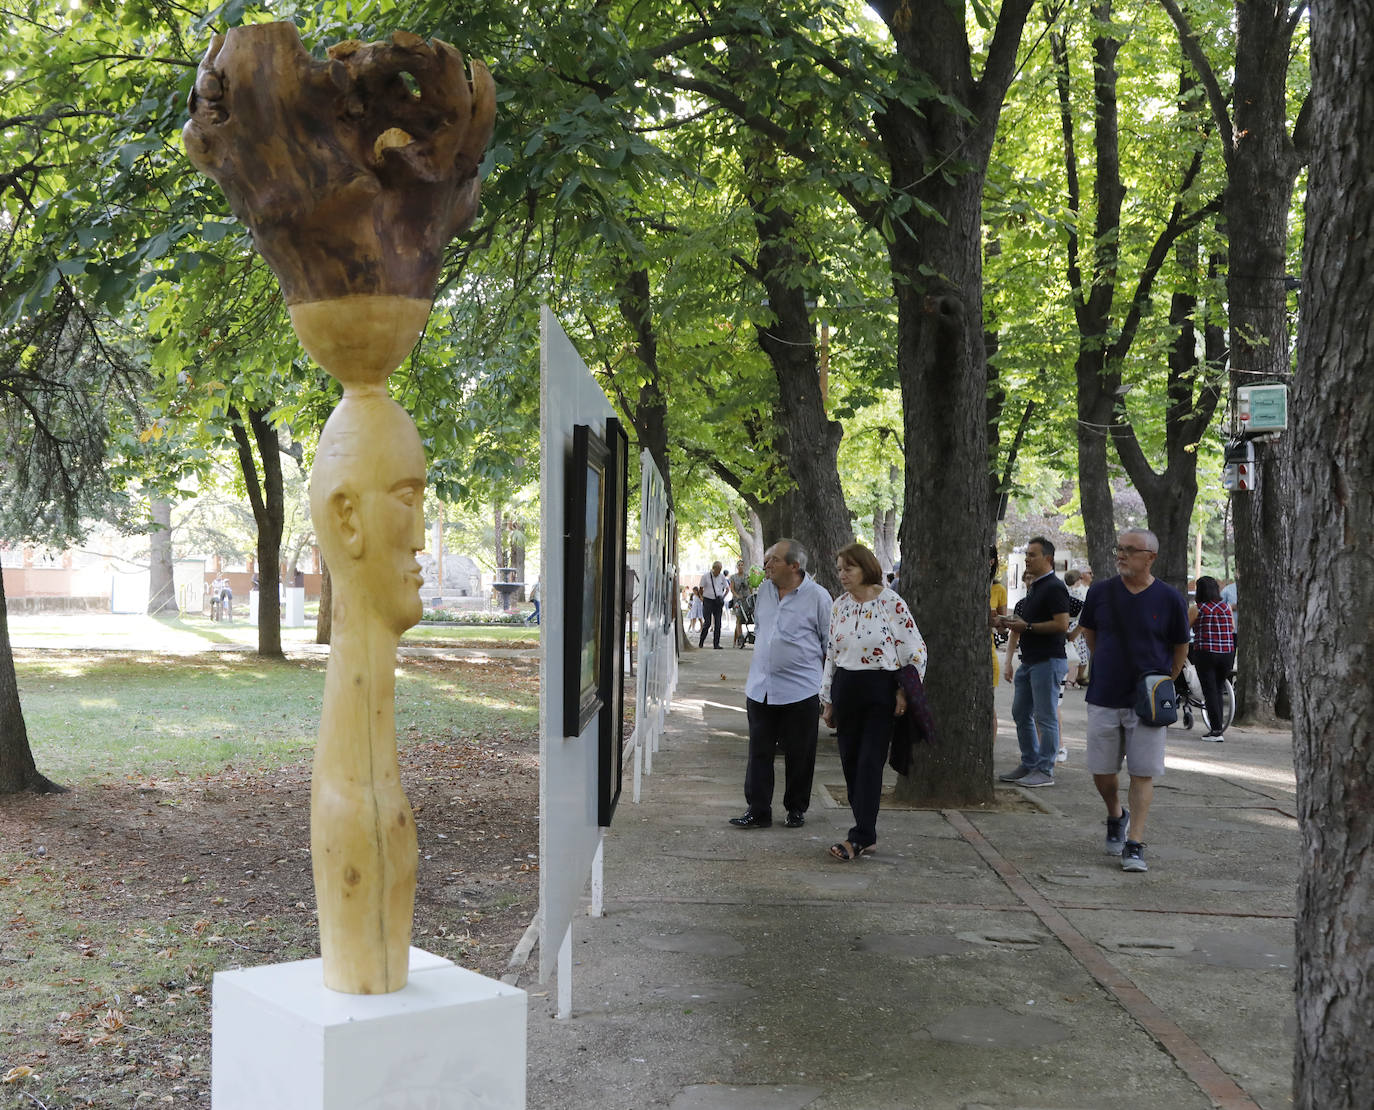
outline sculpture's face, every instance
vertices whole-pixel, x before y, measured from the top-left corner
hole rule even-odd
[[[426,483],[425,455],[413,423],[401,407],[383,396],[344,400],[325,426],[312,475],[312,510],[320,544],[330,568],[339,602],[352,612],[369,614],[397,635],[420,621],[422,573],[414,554],[425,547],[423,495]]]
[[[422,582],[421,569],[414,555],[425,547],[424,516],[425,460],[417,438],[412,451],[397,451],[381,462],[376,481],[361,490],[360,520],[364,541],[361,565],[363,587],[370,593],[370,607],[397,635],[420,621],[422,607],[419,593]]]

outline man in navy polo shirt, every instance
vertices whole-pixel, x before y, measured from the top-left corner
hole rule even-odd
[[[1093,661],[1087,693],[1087,767],[1107,808],[1106,851],[1120,856],[1123,871],[1146,872],[1143,837],[1155,780],[1164,774],[1166,727],[1144,725],[1135,712],[1137,682],[1142,673],[1169,673],[1176,679],[1187,658],[1189,635],[1186,603],[1177,589],[1153,577],[1151,570],[1158,553],[1158,539],[1152,531],[1131,528],[1119,534],[1115,551],[1118,576],[1091,586],[1078,622],[1092,650]],[[1129,809],[1121,805],[1118,778],[1123,761],[1129,776]]]
[[[1020,766],[999,776],[1000,781],[1013,782],[1028,788],[1054,785],[1053,773],[1059,742],[1058,697],[1067,672],[1065,641],[1070,619],[1070,597],[1066,585],[1053,573],[1054,544],[1039,535],[1027,543],[1025,553],[1026,570],[1034,579],[1020,608],[1023,615],[1003,620],[1003,628],[1020,633],[1021,667],[1015,672],[1012,710],[1021,754]]]

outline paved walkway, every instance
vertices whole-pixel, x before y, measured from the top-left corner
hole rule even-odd
[[[833,739],[823,727],[812,807],[805,828],[743,832],[726,823],[744,808],[741,785],[746,747],[743,684],[750,652],[709,649],[685,655],[678,695],[640,805],[622,800],[606,844],[606,915],[574,922],[573,1016],[555,1018],[557,986],[533,982],[535,959],[519,977],[530,992],[528,1107],[581,1110],[906,1110],[910,1108],[1152,1110],[1289,1106],[1293,913],[1298,857],[1290,741],[1285,733],[1232,731],[1224,745],[1205,744],[1178,730],[1150,820],[1147,874],[1124,874],[1103,849],[1104,813],[1082,764],[1083,694],[1067,694],[1063,716],[1071,757],[1047,790],[998,789],[998,806],[989,812],[882,810],[878,856],[845,865],[825,854],[851,823],[828,789],[843,784]],[[1017,762],[1005,685],[999,691],[998,769]]]

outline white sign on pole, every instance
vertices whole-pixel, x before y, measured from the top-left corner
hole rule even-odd
[[[541,547],[540,818],[540,983],[546,982],[556,968],[560,951],[565,950],[572,923],[602,837],[598,822],[598,718],[595,714],[578,737],[564,734],[564,642],[568,613],[564,555],[567,471],[576,425],[590,425],[602,435],[613,409],[549,308],[541,309]],[[570,985],[566,969],[559,985],[561,1016],[570,1006]]]

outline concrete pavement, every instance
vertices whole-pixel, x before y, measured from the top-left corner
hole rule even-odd
[[[1298,858],[1291,748],[1288,734],[1233,730],[1219,746],[1172,729],[1168,772],[1158,785],[1147,838],[1148,874],[1125,874],[1103,848],[1105,813],[1083,765],[1083,694],[1067,692],[1063,719],[1071,755],[1051,789],[998,788],[996,807],[980,812],[882,810],[877,856],[843,864],[825,853],[850,825],[834,739],[823,726],[811,812],[803,829],[735,830],[726,820],[742,811],[746,733],[743,687],[750,651],[708,649],[684,655],[679,690],[639,806],[623,797],[605,845],[605,915],[574,922],[573,1016],[556,1019],[556,983],[534,983],[535,959],[517,977],[530,997],[528,1107],[587,1110],[895,1110],[899,1108],[1151,1110],[1288,1106],[1292,1049],[1293,914]],[[999,688],[998,770],[1017,763],[1006,684]],[[781,761],[774,817],[781,818]]]

